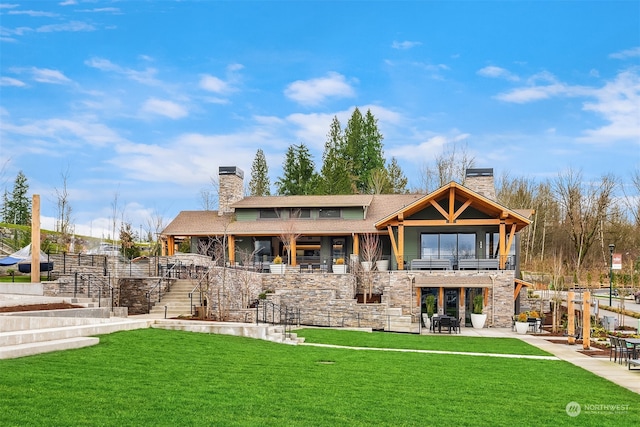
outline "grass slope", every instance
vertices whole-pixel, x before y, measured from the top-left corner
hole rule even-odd
[[[371,352],[284,345],[243,338],[149,329],[103,335],[99,346],[10,360],[0,360],[0,426],[56,425],[173,426],[178,425],[265,426],[331,426],[490,425],[495,426],[586,425],[601,426],[640,425],[640,400],[636,394],[565,362],[391,352]],[[606,404],[629,405],[627,411],[614,413],[596,412],[573,418],[566,414],[565,407],[571,400],[583,404]]]

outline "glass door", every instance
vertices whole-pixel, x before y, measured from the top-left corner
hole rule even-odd
[[[482,295],[483,291],[483,288],[465,288],[465,326],[472,326],[471,321],[471,315],[473,307],[473,299],[478,295]]]
[[[457,319],[459,313],[458,304],[459,288],[445,288],[444,291],[444,314],[453,317]]]

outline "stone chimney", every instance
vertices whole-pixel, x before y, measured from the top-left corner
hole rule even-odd
[[[464,186],[473,191],[493,201],[496,201],[496,194],[493,173],[493,168],[476,168],[472,169],[467,169],[466,172]]]
[[[219,169],[219,206],[218,213],[220,216],[227,213],[233,213],[234,211],[231,207],[232,204],[244,198],[243,183],[244,173],[240,168],[233,166],[221,166]]]

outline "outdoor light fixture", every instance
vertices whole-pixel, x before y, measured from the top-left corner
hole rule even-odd
[[[610,283],[609,304],[610,308],[612,305],[612,287],[613,277],[612,268],[613,254],[615,247],[615,246],[612,242],[610,245],[609,243],[610,257]]]

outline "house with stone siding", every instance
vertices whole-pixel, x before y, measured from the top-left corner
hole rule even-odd
[[[217,259],[220,265],[252,269],[264,289],[273,290],[272,298],[279,303],[307,310],[309,319],[331,317],[332,308],[354,326],[367,326],[388,330],[406,330],[417,324],[427,295],[434,295],[438,312],[462,319],[462,325],[470,325],[471,306],[475,295],[482,295],[489,326],[509,327],[514,313],[515,302],[523,283],[519,278],[519,248],[520,232],[531,223],[532,210],[510,209],[497,203],[492,169],[468,169],[463,185],[453,181],[428,194],[411,194],[243,197],[244,173],[238,167],[219,167],[219,211],[183,211],[162,231],[163,255],[172,256],[183,241],[189,242],[191,252],[205,254]],[[269,269],[275,257],[281,257],[286,265],[285,274],[272,274]],[[346,272],[338,271],[338,260],[344,260]],[[372,244],[376,250],[372,260]],[[365,261],[380,261],[372,265]]]

